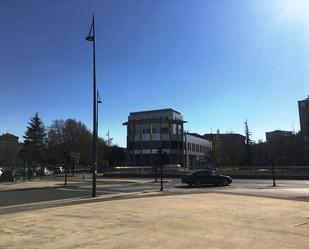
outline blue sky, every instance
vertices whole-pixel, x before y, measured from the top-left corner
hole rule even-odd
[[[22,137],[28,120],[37,110],[47,127],[55,119],[74,118],[83,122],[91,129],[92,125],[92,69],[91,44],[84,39],[90,28],[92,11],[96,16],[97,52],[97,83],[103,102],[100,106],[100,122],[99,135],[105,138],[108,128],[116,144],[126,146],[126,129],[122,124],[130,112],[164,108],[173,108],[181,112],[188,123],[185,129],[203,134],[213,131],[244,133],[244,122],[246,117],[254,139],[265,139],[265,132],[276,129],[299,131],[299,122],[297,101],[308,96],[309,62],[309,1],[303,0],[221,0],[108,0],[103,1],[69,0],[0,0],[0,7],[0,97],[0,133],[9,132]]]

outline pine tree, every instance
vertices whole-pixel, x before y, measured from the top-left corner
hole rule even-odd
[[[38,114],[38,112],[36,112],[34,116],[30,118],[27,128],[23,137],[24,139],[24,149],[26,152],[28,156],[27,156],[30,164],[33,165],[40,163],[44,160],[43,159],[45,148],[45,143],[46,131],[43,123]]]
[[[252,140],[251,141],[250,137],[252,134],[249,130],[247,119],[246,119],[244,123],[245,125],[245,136],[246,152],[246,163],[250,166],[252,163],[252,152],[251,154]]]

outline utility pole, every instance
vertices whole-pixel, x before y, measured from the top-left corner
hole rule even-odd
[[[274,165],[272,156],[270,160],[271,162],[272,172],[273,186],[274,187],[276,187],[275,174]]]
[[[99,93],[98,89],[97,92],[97,105],[96,110],[97,108],[96,112],[97,110],[96,120],[97,124],[96,122],[96,128],[98,134],[98,130],[99,116],[99,104],[101,104],[102,103]]]
[[[158,152],[160,160],[160,179],[161,177],[160,186],[160,191],[163,191],[163,156],[162,149],[161,146],[158,150]]]
[[[94,15],[93,13],[92,23],[88,36],[87,35],[86,40],[92,42],[93,46],[93,153],[92,180],[92,197],[96,197],[96,187],[97,167],[97,99],[96,78],[96,61],[95,57],[96,53],[95,46],[95,22]]]

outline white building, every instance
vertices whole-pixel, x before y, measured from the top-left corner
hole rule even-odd
[[[165,152],[165,164],[179,164],[183,167],[192,168],[206,166],[209,164],[209,155],[211,148],[211,143],[207,140],[197,134],[192,134],[184,133],[184,121],[181,113],[172,109],[160,109],[162,110],[157,110],[129,113],[128,121],[122,124],[127,126],[127,149],[129,156],[129,164],[132,166],[149,166],[158,165],[160,162],[160,157],[157,150],[161,147],[164,154]]]

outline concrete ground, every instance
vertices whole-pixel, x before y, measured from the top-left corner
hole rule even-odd
[[[52,207],[68,205],[73,205],[80,203],[92,202],[90,197],[92,188],[91,175],[87,175],[86,179],[82,179],[81,174],[74,177],[69,177],[67,186],[63,186],[64,181],[63,177],[50,177],[29,182],[7,183],[0,183],[0,215],[17,212]],[[309,180],[278,180],[276,188],[272,187],[272,181],[268,179],[233,179],[233,183],[229,186],[221,187],[206,186],[199,188],[191,188],[185,184],[181,184],[180,179],[166,179],[164,182],[164,193],[170,195],[208,193],[220,193],[245,195],[305,201],[309,201]],[[128,178],[111,178],[99,177],[97,181],[97,196],[101,198],[100,201],[125,198],[134,198],[141,194],[157,192],[160,188],[160,182],[155,183],[152,178],[140,178],[136,179]]]
[[[300,201],[274,199],[270,198],[213,193],[190,194],[166,196],[157,192],[158,196],[134,199],[120,200],[82,204],[0,215],[0,248],[19,248],[30,249],[43,248],[47,249],[74,248],[111,248],[115,249],[162,248],[176,249],[187,248],[235,248],[239,249],[258,248],[264,249],[271,248],[289,249],[294,248],[307,249],[309,244],[309,203]]]

